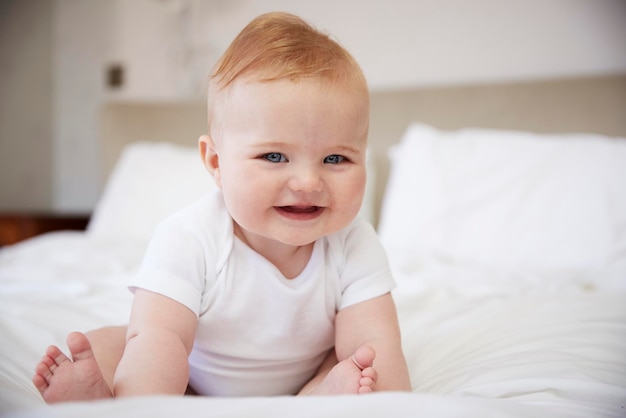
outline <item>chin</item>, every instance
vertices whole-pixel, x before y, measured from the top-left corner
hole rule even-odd
[[[296,247],[301,247],[306,246],[312,244],[320,238],[323,236],[317,236],[317,237],[313,239],[309,238],[294,238],[278,239],[278,241],[283,243],[284,244]]]
[[[298,246],[305,246],[313,243],[323,237],[328,236],[344,228],[346,226],[342,226],[337,228],[328,228],[321,232],[317,233],[310,233],[305,227],[303,231],[299,231],[291,235],[287,236],[283,236],[282,239],[278,239],[279,241],[289,245]]]

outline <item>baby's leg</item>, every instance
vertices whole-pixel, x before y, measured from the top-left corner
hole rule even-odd
[[[41,361],[36,367],[33,382],[47,403],[80,400],[88,400],[112,397],[112,391],[113,377],[124,350],[125,344],[126,327],[109,327],[89,332],[87,335],[75,332],[68,335],[67,342],[72,358],[67,357],[57,346],[49,346]]]
[[[377,380],[377,374],[373,366],[374,359],[376,354],[374,349],[368,345],[364,345],[356,350],[354,354],[349,358],[337,363],[314,390],[308,394],[315,395],[352,394],[360,394],[372,392]]]

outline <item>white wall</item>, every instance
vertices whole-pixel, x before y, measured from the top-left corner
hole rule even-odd
[[[259,13],[275,9],[292,11],[334,35],[351,51],[363,67],[372,89],[417,85],[461,83],[481,81],[507,80],[618,72],[626,70],[626,2],[622,0],[428,0],[333,1],[297,2],[289,0],[258,1],[252,0],[235,0],[230,7],[215,7],[206,31],[220,52],[244,24]]]
[[[243,26],[256,16],[267,11],[282,10],[293,12],[333,35],[350,50],[362,66],[372,89],[378,89],[437,84],[453,84],[622,72],[626,69],[626,2],[622,0],[384,0],[377,1],[341,0],[294,1],[290,0],[114,0],[118,10],[117,53],[127,66],[129,83],[116,97],[145,98],[171,98],[192,93],[201,95],[206,73]]]
[[[0,87],[0,211],[36,210],[50,205],[52,198],[52,183],[53,171],[52,162],[53,138],[52,41],[50,35],[53,23],[51,2],[44,0],[34,0],[26,2],[18,0],[0,0]]]
[[[54,189],[52,209],[64,212],[90,212],[100,193],[100,165],[98,143],[98,117],[99,107],[105,97],[104,82],[104,67],[112,55],[115,21],[114,10],[108,1],[92,0],[55,0],[55,24],[53,36],[55,42],[54,61],[54,116],[55,120],[54,139]]]
[[[244,25],[257,14],[273,10],[292,11],[332,34],[351,51],[362,66],[372,89],[398,88],[408,86],[455,84],[626,72],[626,1],[622,0],[320,0],[313,1],[267,0],[48,0],[54,3],[54,147],[53,168],[54,196],[48,207],[61,211],[92,210],[99,194],[100,172],[98,156],[98,108],[106,100],[176,100],[200,96],[208,69]],[[110,63],[121,63],[126,71],[126,84],[117,92],[104,88],[104,70]]]

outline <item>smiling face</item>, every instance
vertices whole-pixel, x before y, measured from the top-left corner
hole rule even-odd
[[[254,82],[238,80],[217,96],[210,137],[201,137],[200,144],[206,166],[212,173],[223,194],[226,206],[235,223],[235,233],[256,251],[279,243],[295,246],[309,245],[321,237],[335,232],[347,226],[358,213],[363,196],[365,183],[365,156],[369,117],[368,100],[355,90],[349,90],[313,79],[301,79],[297,81],[283,80],[268,82]]]

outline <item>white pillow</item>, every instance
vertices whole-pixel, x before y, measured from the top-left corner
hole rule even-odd
[[[196,148],[164,143],[138,142],[126,146],[112,173],[88,226],[88,233],[95,237],[107,239],[129,238],[148,241],[157,222],[198,199],[211,190],[215,189],[216,185],[202,163],[199,152]],[[368,175],[365,194],[360,215],[369,221],[373,221],[375,170],[374,162],[368,155],[367,164]]]
[[[390,153],[392,167],[382,209],[379,232],[395,267],[407,271],[431,260],[452,264],[464,264],[512,272],[575,272],[591,274],[610,265],[623,265],[626,251],[626,139],[608,138],[595,135],[538,135],[529,133],[472,129],[455,132],[441,132],[427,126],[416,124],[408,129],[402,141]]]
[[[162,219],[193,202],[211,190],[216,188],[214,181],[204,166],[197,148],[165,143],[135,142],[125,147],[109,179],[88,226],[88,233],[95,237],[107,239],[136,239],[148,241],[156,224]]]

